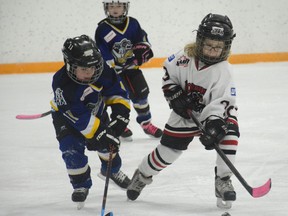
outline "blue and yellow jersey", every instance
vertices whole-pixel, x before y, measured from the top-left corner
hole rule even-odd
[[[104,64],[104,69],[101,76],[95,83],[87,85],[78,84],[68,77],[65,67],[62,67],[53,77],[52,87],[53,89],[54,97],[51,103],[52,109],[62,114],[70,125],[82,134],[88,139],[92,138],[98,129],[107,127],[101,121],[101,117],[107,106],[111,107],[111,119],[119,114],[129,119],[130,106],[127,92],[113,69],[112,69],[106,64]]]
[[[142,29],[139,23],[135,18],[131,17],[127,17],[126,22],[118,26],[114,25],[110,23],[105,19],[98,23],[98,27],[96,29],[95,36],[95,40],[102,54],[105,61],[112,67],[117,66],[121,66],[123,67],[130,64],[134,59],[132,48],[134,44],[141,42],[145,42],[149,43],[146,32]]]

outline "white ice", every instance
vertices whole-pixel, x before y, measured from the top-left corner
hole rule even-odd
[[[45,74],[11,75],[0,75],[0,116],[0,216],[90,216],[100,215],[104,186],[104,181],[97,177],[100,165],[96,152],[87,152],[92,170],[93,186],[83,210],[77,210],[75,205],[71,200],[72,189],[61,156],[55,136],[50,116],[35,120],[18,120],[14,117],[18,114],[35,114],[50,110],[49,102],[52,97],[51,83],[52,73]],[[233,216],[286,216],[288,209],[288,101],[287,97],[288,91],[288,62],[281,63],[264,63],[244,65],[234,65],[235,80],[238,87],[237,92],[238,96],[239,120],[241,134],[235,167],[253,188],[264,184],[271,176],[272,180],[272,189],[265,197],[255,199],[246,191],[235,177],[232,178],[237,194],[237,198],[229,212]],[[136,201],[127,201],[126,193],[110,183],[106,207],[106,213],[111,211],[117,216],[219,216],[226,211],[216,208],[216,199],[214,193],[214,166],[216,151],[206,151],[196,138],[185,153],[172,165],[153,178],[153,183],[145,188],[142,193]],[[155,148],[160,142],[145,135],[135,120],[135,113],[133,109],[130,126],[134,134],[134,142],[123,142],[120,151],[123,161],[122,170],[131,177],[143,157]],[[162,68],[142,69],[150,86],[151,93],[149,97],[154,123],[163,129],[170,112],[161,90]]]

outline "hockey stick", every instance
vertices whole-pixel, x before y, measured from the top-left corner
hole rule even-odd
[[[215,150],[216,150],[219,155],[230,169],[244,187],[249,193],[252,197],[257,198],[261,197],[265,195],[270,191],[271,187],[271,178],[264,184],[262,186],[254,188],[251,187],[241,175],[235,167],[223,152],[222,150],[217,143],[214,143]],[[193,120],[197,126],[202,132],[204,135],[206,132],[203,126],[195,116],[191,110],[190,109],[189,114],[190,116]]]
[[[20,114],[16,116],[16,119],[23,120],[31,120],[41,118],[46,116],[52,113],[51,109],[50,111],[45,112],[40,114],[34,114],[28,115],[24,114]]]
[[[102,204],[101,216],[104,216],[106,203],[108,190],[110,176],[111,174],[112,162],[113,148],[114,147],[110,146],[110,149],[108,162],[106,174],[105,184],[103,197]],[[106,216],[113,216],[113,214],[114,213],[110,212],[105,215]]]
[[[23,120],[32,120],[44,117],[52,113],[51,109],[50,111],[44,112],[45,113],[35,114],[30,114],[32,115],[26,114],[20,114],[16,115],[16,119]],[[123,71],[128,69],[128,68],[133,66],[137,66],[133,61],[132,63],[125,66],[122,70],[118,71],[115,70],[117,74],[119,74],[123,72]]]

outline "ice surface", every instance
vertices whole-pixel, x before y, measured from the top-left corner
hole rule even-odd
[[[93,185],[84,208],[79,211],[71,200],[72,189],[61,156],[55,136],[50,116],[35,120],[18,120],[14,117],[18,114],[35,114],[48,111],[50,107],[49,102],[52,97],[51,83],[52,74],[4,75],[0,75],[0,97],[1,101],[0,110],[1,115],[0,126],[0,216],[93,216],[101,214],[101,207],[104,188],[104,181],[97,177],[100,165],[96,152],[87,152],[92,170]],[[287,216],[288,206],[288,111],[287,87],[288,75],[288,62],[282,63],[268,63],[241,65],[234,65],[235,80],[237,85],[240,130],[241,134],[235,166],[251,186],[256,187],[262,185],[271,177],[272,181],[272,190],[264,197],[255,199],[250,196],[234,176],[232,179],[237,193],[237,198],[229,212],[233,216]],[[172,165],[153,178],[153,183],[145,188],[142,193],[136,201],[127,201],[126,192],[110,184],[106,206],[106,213],[111,211],[117,216],[219,216],[227,210],[219,210],[216,206],[216,199],[214,195],[214,173],[215,151],[205,151],[196,138],[185,153]],[[122,170],[131,176],[144,156],[158,145],[159,140],[151,138],[144,134],[142,130],[135,120],[135,112],[133,109],[130,126],[134,134],[134,142],[123,142],[120,151],[123,161]],[[154,123],[163,129],[170,112],[167,104],[162,95],[161,86],[162,69],[157,68],[143,70],[150,87],[151,93],[149,99]]]

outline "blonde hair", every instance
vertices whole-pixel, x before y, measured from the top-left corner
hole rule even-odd
[[[191,43],[187,44],[186,44],[184,48],[184,52],[186,53],[188,57],[196,57],[196,42]]]

